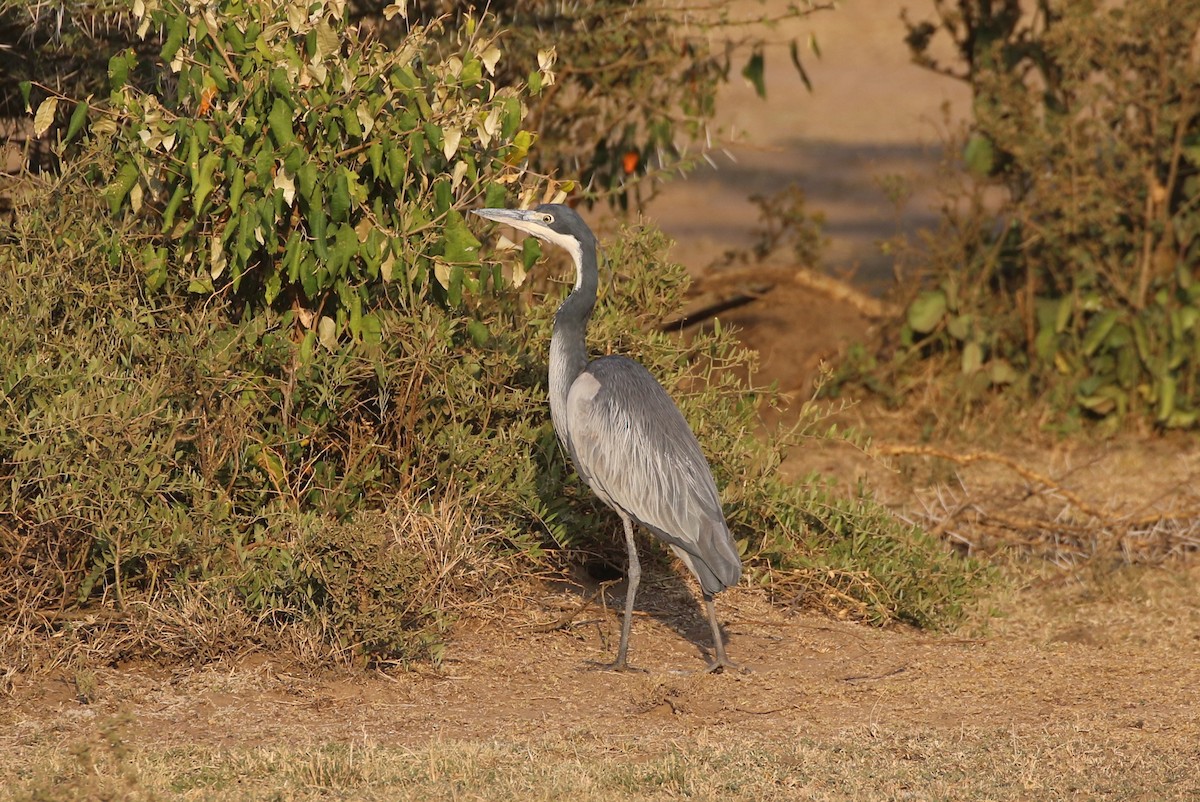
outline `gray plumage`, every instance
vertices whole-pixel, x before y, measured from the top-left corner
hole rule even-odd
[[[631,522],[638,522],[667,543],[700,581],[717,655],[708,670],[718,670],[735,665],[727,659],[712,600],[714,595],[738,582],[742,567],[724,518],[716,485],[694,434],[667,392],[641,364],[622,356],[608,356],[588,362],[585,337],[587,324],[596,300],[598,273],[595,236],[573,210],[563,205],[543,205],[531,210],[482,209],[476,215],[508,224],[567,250],[576,266],[576,287],[556,312],[550,359],[550,409],[556,433],[585,483],[622,518],[630,561],[622,636],[614,668],[626,668],[629,631],[640,570]]]

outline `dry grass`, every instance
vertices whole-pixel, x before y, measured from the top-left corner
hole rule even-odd
[[[144,658],[170,664],[238,660],[256,653],[270,652],[301,665],[347,666],[359,659],[355,643],[341,644],[322,627],[333,628],[337,622],[305,619],[274,621],[252,615],[227,581],[171,585],[161,594],[124,598],[122,611],[105,606],[60,612],[30,603],[8,609],[0,626],[0,696],[9,693],[17,676],[81,670]],[[470,504],[451,491],[431,499],[397,496],[385,510],[361,514],[347,524],[330,524],[317,535],[325,540],[349,542],[348,532],[368,527],[379,535],[380,545],[416,562],[403,591],[404,606],[387,609],[396,618],[425,616],[444,630],[463,614],[478,616],[503,605],[518,590],[517,575],[526,583],[537,574],[528,554],[497,549],[499,534],[473,519]],[[351,593],[361,590],[342,577],[332,577]]]
[[[130,747],[122,738],[130,722],[116,719],[97,723],[91,738],[65,744],[47,743],[22,750],[17,763],[11,754],[0,767],[1,799],[82,800],[183,798],[193,800],[311,800],[337,798],[404,800],[652,800],[688,798],[742,800],[1052,800],[1057,799],[1192,800],[1200,791],[1194,768],[1195,752],[1142,731],[1100,736],[1066,727],[963,728],[955,732],[866,726],[819,737],[806,736],[800,726],[781,739],[745,738],[720,730],[646,738],[583,730],[531,739],[499,739],[481,742],[449,740],[412,748],[384,745],[366,737],[352,743],[270,744],[252,748],[223,749],[202,746]]]

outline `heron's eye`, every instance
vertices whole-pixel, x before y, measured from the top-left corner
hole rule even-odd
[[[547,224],[552,224],[554,221],[554,215],[547,213],[542,216],[543,222]]]

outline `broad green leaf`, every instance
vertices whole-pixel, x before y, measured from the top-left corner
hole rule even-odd
[[[480,61],[474,58],[468,58],[464,63],[459,77],[462,84],[470,87],[477,86],[482,80],[483,74],[482,70],[483,66]]]
[[[499,208],[505,205],[507,194],[504,186],[496,182],[488,182],[483,205],[487,208]]]
[[[182,45],[188,28],[189,18],[185,12],[176,10],[168,28],[168,33],[160,54],[162,61],[168,65],[172,62]]]
[[[333,190],[330,197],[330,218],[335,222],[340,222],[346,220],[351,206],[351,199],[348,175],[344,169],[340,169],[336,173]]]
[[[474,343],[479,347],[485,346],[492,336],[486,324],[479,320],[471,319],[467,325],[467,330]]]
[[[999,359],[994,359],[989,363],[988,372],[990,382],[994,385],[1004,385],[1011,384],[1017,381],[1018,375],[1016,371],[1007,360]]]
[[[361,336],[364,342],[368,344],[377,344],[381,342],[382,338],[382,325],[378,316],[373,313],[369,313],[362,316],[360,323]]]
[[[533,266],[542,256],[542,252],[539,241],[533,237],[527,237],[523,240],[522,247],[522,265],[526,271],[530,270]]]
[[[277,97],[274,101],[268,120],[271,133],[277,145],[281,147],[288,145],[294,140],[294,133],[292,125],[292,109],[282,98]]]
[[[128,79],[129,72],[134,62],[135,58],[130,50],[125,50],[119,52],[110,58],[108,66],[108,74],[110,89],[114,92],[124,87]]]
[[[983,359],[983,351],[981,345],[975,341],[970,341],[964,345],[961,358],[961,370],[964,375],[971,375],[977,372],[982,365]]]
[[[742,76],[752,83],[758,96],[761,98],[766,98],[766,93],[764,75],[764,68],[765,64],[762,50],[755,50],[741,71]]]
[[[947,325],[947,332],[958,341],[966,341],[972,332],[972,315],[968,314],[957,315],[949,319]]]
[[[946,296],[942,290],[928,290],[920,293],[907,310],[907,322],[913,331],[922,334],[927,334],[934,330],[945,314],[946,310]]]
[[[447,261],[453,263],[474,263],[478,261],[478,250],[481,244],[472,234],[459,213],[451,210],[447,215],[444,233],[445,246],[444,251],[444,256]]]

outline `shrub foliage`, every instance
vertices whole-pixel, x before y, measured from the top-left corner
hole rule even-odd
[[[1163,427],[1193,427],[1200,407],[1200,284],[1196,281],[1200,227],[1200,65],[1196,54],[1200,7],[1190,2],[1060,3],[1040,1],[1026,14],[1018,2],[992,3],[963,0],[938,4],[935,20],[910,24],[909,42],[919,62],[969,81],[974,94],[972,132],[963,157],[978,184],[966,203],[947,204],[946,223],[934,245],[932,286],[911,301],[902,338],[909,356],[949,355],[962,381],[976,392],[989,386],[1047,393],[1061,411],[1116,421],[1131,416],[1148,418]],[[952,38],[962,59],[947,65],[930,57],[930,45],[939,34]],[[999,207],[978,193],[984,187],[1003,190]]]

